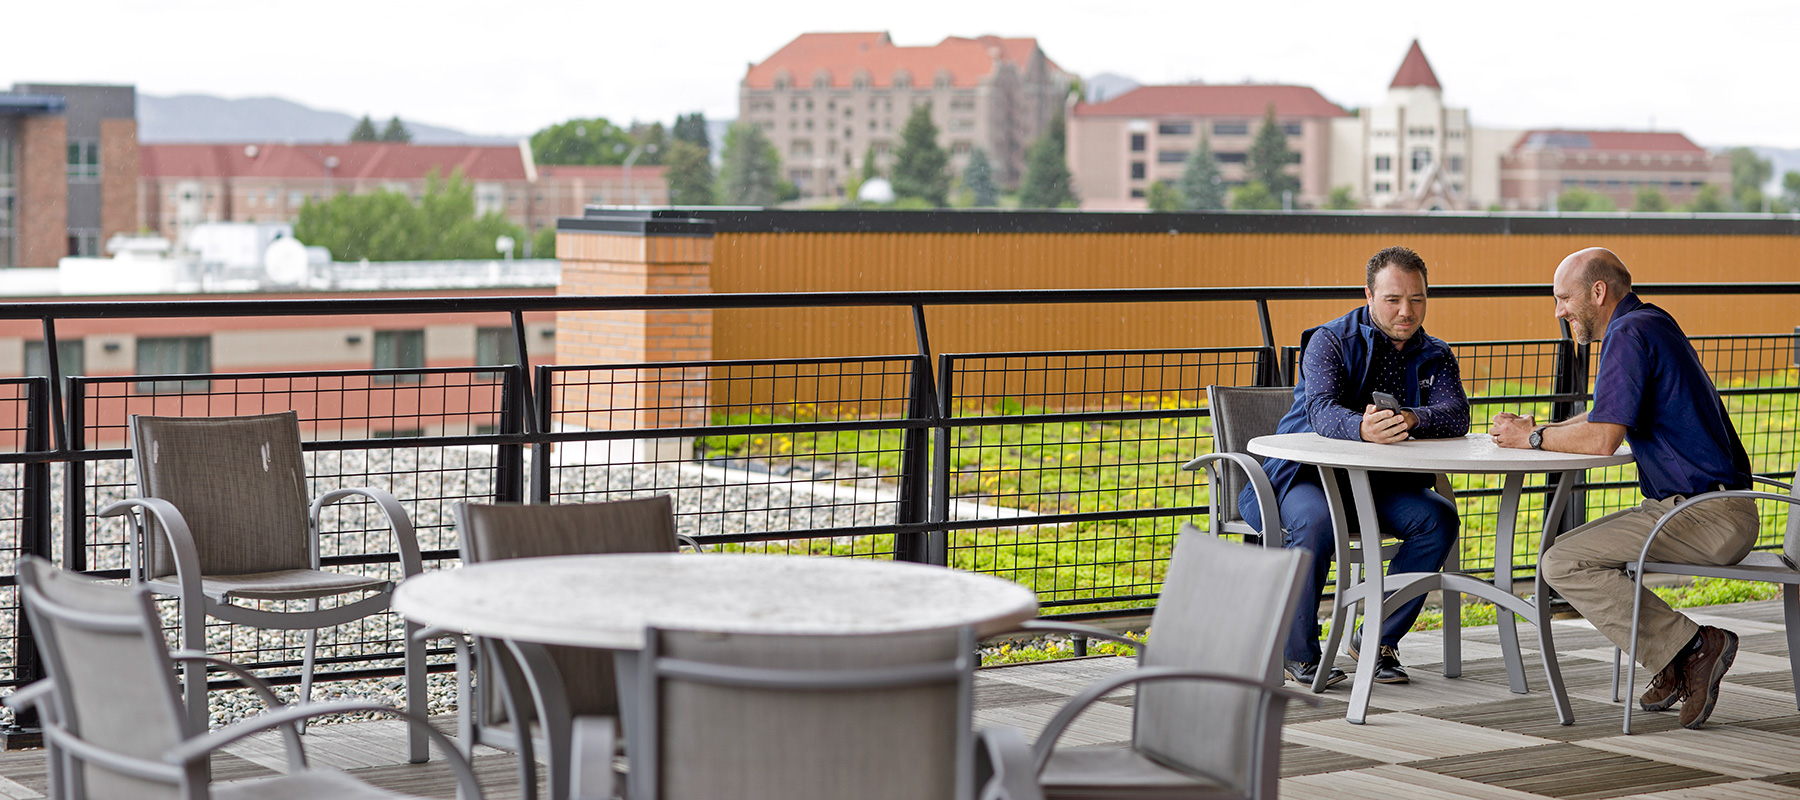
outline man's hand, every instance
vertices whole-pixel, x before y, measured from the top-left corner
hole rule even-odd
[[[1394,443],[1406,440],[1409,436],[1410,425],[1403,414],[1380,409],[1371,404],[1366,407],[1360,427],[1360,434],[1363,440],[1376,443]]]
[[[1513,414],[1509,412],[1502,412],[1493,417],[1490,435],[1496,444],[1502,447],[1522,449],[1530,449],[1529,436],[1537,426],[1534,416]]]

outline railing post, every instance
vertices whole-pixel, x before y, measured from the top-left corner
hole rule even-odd
[[[951,488],[950,472],[954,383],[954,360],[950,354],[944,354],[939,357],[936,409],[938,413],[932,433],[935,443],[932,451],[930,521],[937,529],[932,535],[942,542],[944,564],[948,566],[948,530],[942,526],[948,521],[948,507]]]
[[[49,462],[35,461],[23,465],[20,551],[24,554],[53,559],[53,510]],[[50,450],[50,403],[51,385],[59,379],[52,376],[26,385],[27,414],[24,450],[40,453]],[[19,686],[31,684],[45,676],[28,619],[21,603],[15,603],[12,612],[16,637],[14,648],[14,678]],[[41,746],[42,737],[36,707],[16,709],[11,725],[0,729],[0,749],[9,750]]]
[[[1260,298],[1256,301],[1261,334],[1264,348],[1258,362],[1255,379],[1257,386],[1276,386],[1287,385],[1287,372],[1279,358],[1279,351],[1275,344],[1267,298]]]
[[[507,434],[517,434],[536,427],[529,419],[532,410],[527,382],[527,368],[522,362],[513,366],[502,373],[500,413],[500,432]],[[526,469],[523,444],[501,444],[496,449],[495,499],[499,502],[519,502],[523,500]]]
[[[67,381],[67,424],[63,440],[70,457],[65,462],[64,499],[64,569],[80,572],[88,569],[85,544],[87,535],[85,494],[87,475],[87,462],[73,455],[85,448],[85,413],[84,404],[85,384],[76,378]]]
[[[1589,391],[1588,378],[1590,363],[1590,346],[1576,344],[1570,334],[1567,322],[1558,320],[1564,335],[1558,346],[1558,356],[1556,360],[1555,392],[1560,395],[1585,397]],[[1585,472],[1572,489],[1560,528],[1566,531],[1585,523],[1587,519],[1585,481]],[[1553,403],[1551,422],[1567,419],[1586,410],[1587,402],[1577,399],[1559,400]],[[1557,477],[1551,476],[1547,481],[1547,488],[1553,491],[1557,484]]]
[[[540,438],[533,444],[531,471],[531,502],[549,503],[551,498],[551,450],[554,444]],[[542,433],[550,432],[553,426],[551,422],[551,390],[552,370],[547,366],[536,367],[537,390],[532,398],[537,406],[537,416],[543,427]],[[525,375],[524,369],[520,374]]]
[[[925,428],[909,428],[904,432],[897,519],[901,523],[919,523],[934,519],[932,508],[938,482],[931,470],[930,449],[931,431]],[[909,382],[909,395],[906,415],[908,420],[937,422],[941,417],[931,374],[929,337],[922,305],[911,306],[918,355],[913,359]],[[940,530],[927,533],[903,533],[895,535],[895,560],[943,565],[947,563],[947,547]]]

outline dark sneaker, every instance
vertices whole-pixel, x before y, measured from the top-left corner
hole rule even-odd
[[[1701,649],[1685,654],[1683,669],[1685,674],[1685,697],[1680,714],[1680,721],[1684,728],[1697,729],[1703,725],[1714,709],[1723,677],[1735,659],[1738,642],[1737,634],[1712,626],[1701,626],[1699,634],[1701,641]]]
[[[1684,655],[1675,658],[1653,678],[1650,684],[1639,700],[1641,709],[1654,712],[1667,710],[1683,699],[1683,693],[1686,688],[1682,666],[1686,660]]]
[[[1379,649],[1375,675],[1373,679],[1377,683],[1400,684],[1410,682],[1410,678],[1399,660],[1397,648],[1382,644]],[[1360,627],[1352,632],[1348,646],[1348,655],[1353,659],[1360,661]]]
[[[1287,679],[1295,682],[1306,688],[1311,688],[1317,676],[1318,666],[1317,662],[1310,663],[1291,659],[1284,659],[1284,673]],[[1347,675],[1340,669],[1333,667],[1327,675],[1324,686],[1329,687],[1347,679]]]

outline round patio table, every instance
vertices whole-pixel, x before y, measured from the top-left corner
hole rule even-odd
[[[1256,437],[1246,447],[1254,455],[1318,466],[1340,546],[1348,542],[1348,517],[1337,479],[1338,471],[1346,473],[1356,508],[1365,580],[1339,594],[1338,603],[1363,600],[1365,630],[1379,631],[1387,612],[1406,600],[1434,590],[1458,591],[1484,599],[1513,613],[1499,613],[1502,650],[1512,692],[1527,692],[1514,613],[1535,624],[1549,684],[1560,722],[1566,726],[1574,721],[1556,657],[1548,610],[1534,601],[1547,596],[1541,572],[1536,575],[1532,602],[1513,595],[1513,539],[1526,474],[1536,473],[1560,475],[1545,514],[1538,555],[1553,543],[1572,488],[1583,470],[1632,463],[1628,447],[1605,456],[1498,447],[1487,434],[1471,434],[1455,439],[1420,439],[1388,444],[1333,439],[1308,432]],[[1375,515],[1369,472],[1503,474],[1504,482],[1497,517],[1492,582],[1461,572],[1383,574],[1380,527]],[[1362,647],[1346,720],[1360,725],[1366,716],[1379,647]],[[1445,676],[1460,675],[1460,656],[1455,641],[1446,636]],[[1326,663],[1333,658],[1340,632],[1334,629],[1329,636]]]

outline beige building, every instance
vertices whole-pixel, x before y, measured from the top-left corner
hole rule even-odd
[[[802,34],[760,64],[752,64],[740,85],[740,121],[760,126],[781,155],[784,175],[808,200],[842,197],[849,176],[862,172],[865,155],[872,151],[884,173],[900,145],[900,133],[914,106],[928,106],[939,131],[938,144],[950,152],[952,169],[960,173],[973,149],[983,148],[994,165],[997,183],[1014,186],[1023,174],[1026,150],[1063,102],[1072,78],[1049,59],[1032,38],[951,37],[929,47],[897,47],[885,32]]]
[[[1298,160],[1287,169],[1300,179],[1300,193],[1292,200],[1296,207],[1321,203],[1330,189],[1333,122],[1348,114],[1310,87],[1282,85],[1182,85],[1141,87],[1101,103],[1078,103],[1071,109],[1067,131],[1068,162],[1085,209],[1146,210],[1148,190],[1154,181],[1178,181],[1187,160],[1205,134],[1227,184],[1234,186],[1244,183],[1248,149],[1270,105]]]
[[[1691,200],[1705,184],[1715,185],[1728,200],[1732,183],[1731,159],[1727,153],[1711,154],[1679,132],[1536,130],[1525,132],[1501,160],[1502,193],[1507,210],[1555,210],[1555,197],[1573,188],[1608,196],[1619,210],[1633,210],[1640,189],[1656,189],[1671,207]]]

